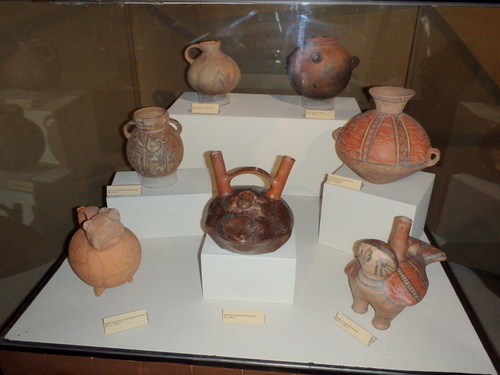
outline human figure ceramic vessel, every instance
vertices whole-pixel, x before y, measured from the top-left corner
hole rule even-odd
[[[357,244],[358,258],[351,261],[345,268],[345,272],[348,276],[353,298],[352,309],[357,313],[366,313],[370,304],[375,309],[375,316],[372,323],[375,328],[382,330],[389,328],[392,320],[407,306],[411,306],[420,302],[426,294],[429,282],[426,273],[426,266],[431,263],[446,260],[446,255],[441,250],[422,241],[409,236],[412,220],[402,215],[395,218],[393,228],[388,243],[376,239],[362,240]]]
[[[210,103],[215,103],[221,105],[230,103],[230,93],[239,83],[241,76],[240,68],[234,60],[221,51],[221,41],[211,40],[213,41],[205,41],[188,46],[185,51],[184,56],[190,65],[187,75],[188,82],[193,89],[199,93],[199,102]],[[202,53],[196,58],[191,57],[191,51],[198,48]]]
[[[79,223],[81,227],[75,232],[69,244],[68,261],[74,272],[86,283],[93,287],[96,296],[100,296],[105,289],[119,286],[125,283],[133,281],[133,276],[139,267],[141,260],[141,246],[136,236],[121,223],[118,210],[110,208],[100,208],[92,206],[77,208]]]
[[[344,90],[350,80],[352,72],[359,64],[359,58],[355,56],[351,56],[346,50],[339,45],[337,37],[325,36],[318,36],[305,39],[303,44],[295,49],[287,58],[287,72],[291,85],[296,91],[302,95],[302,104],[305,108],[312,109],[329,110],[334,108],[334,104],[333,99]]]
[[[288,156],[284,156],[274,178],[268,172],[256,167],[241,167],[229,175],[226,170],[221,151],[215,151],[210,154],[218,191],[218,195],[210,201],[206,213],[205,227],[209,235],[220,247],[236,253],[251,255],[269,253],[278,249],[288,240],[292,232],[294,223],[293,214],[289,206],[281,197],[285,184],[295,160]],[[271,185],[269,189],[257,186],[242,186],[233,189],[230,185],[231,179],[239,175],[248,173],[258,175],[269,181]]]
[[[440,150],[431,147],[429,137],[421,125],[413,118],[402,112],[405,105],[415,94],[414,90],[398,87],[383,86],[374,87],[369,90],[375,101],[376,109],[364,112],[355,116],[343,127],[336,129],[333,134],[337,154],[342,161],[364,180],[376,184],[387,184],[405,178],[425,168],[435,165],[440,160]]]
[[[182,126],[177,120],[170,118],[167,110],[159,107],[145,107],[134,112],[133,119],[123,128],[123,132],[127,139],[127,157],[132,167],[139,174],[142,185],[149,188],[163,188],[171,185],[177,182],[176,172],[183,159],[184,151],[183,143],[180,135],[182,131]]]

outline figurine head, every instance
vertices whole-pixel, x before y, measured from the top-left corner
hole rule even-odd
[[[393,273],[396,271],[399,265],[396,255],[388,245],[384,241],[370,239],[358,242],[358,257],[363,273],[371,278],[380,280],[388,278]]]
[[[123,236],[125,231],[125,229],[120,220],[119,210],[107,208],[101,208],[96,215],[85,221],[83,223],[82,227],[90,244],[97,250],[105,250],[119,243]]]

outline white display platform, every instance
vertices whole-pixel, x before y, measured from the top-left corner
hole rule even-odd
[[[296,250],[295,231],[287,242],[277,250],[271,253],[256,255],[249,255],[237,254],[219,247],[209,235],[205,236],[201,254],[201,263],[203,294],[203,298],[236,301],[267,302],[280,303],[293,303],[294,295],[297,257]]]
[[[106,197],[107,207],[119,209],[122,223],[133,232],[139,239],[169,237],[201,235],[205,232],[202,225],[203,213],[206,205],[213,196],[210,176],[206,168],[197,169],[180,169],[176,171],[178,180],[174,185],[159,189],[153,189],[142,186],[142,196]],[[128,171],[124,172],[117,172],[111,185],[139,185],[139,177],[136,171]]]
[[[320,200],[312,197],[290,197],[286,198],[294,213],[297,248],[297,272],[294,304],[285,304],[206,300],[202,296],[199,261],[202,236],[142,240],[143,256],[141,265],[132,282],[106,291],[99,297],[95,296],[92,288],[81,281],[65,261],[5,336],[6,342],[29,345],[48,344],[67,346],[83,346],[106,350],[119,349],[134,351],[135,358],[143,352],[169,353],[170,358],[210,358],[225,357],[270,366],[286,366],[292,373],[294,365],[306,369],[312,366],[342,366],[359,370],[364,368],[422,372],[446,372],[496,374],[495,370],[440,263],[432,263],[426,268],[430,284],[426,297],[416,306],[408,307],[394,319],[389,330],[380,332],[372,327],[373,309],[360,316],[351,310],[352,298],[343,269],[353,256],[341,251],[335,251],[317,243]],[[104,334],[102,318],[145,308],[148,312],[149,325],[109,335]],[[364,346],[334,323],[336,312],[342,312],[375,335],[378,339],[370,346]],[[260,310],[265,313],[265,325],[222,324],[222,309]]]
[[[355,253],[353,247],[355,242],[362,239],[378,239],[384,241],[388,240],[395,216],[403,215],[413,220],[410,235],[417,238],[422,237],[435,175],[425,172],[417,172],[416,174],[389,184],[375,184],[363,181],[363,186],[360,191],[329,184],[325,181],[323,185],[323,193],[319,239],[319,243],[351,254]],[[361,180],[351,169],[344,165],[333,173],[345,177]]]
[[[206,168],[210,166],[209,151],[222,150],[228,170],[245,166],[255,166],[274,174],[283,154],[297,159],[285,187],[284,195],[320,196],[321,185],[326,173],[339,167],[342,163],[336,154],[332,132],[343,125],[352,117],[361,112],[354,98],[336,98],[336,120],[306,119],[300,96],[245,94],[231,94],[231,103],[220,107],[220,114],[191,114],[191,105],[197,102],[197,93],[183,93],[179,99],[168,109],[170,116],[182,124],[183,129],[181,137],[185,145],[185,154],[180,168]],[[262,185],[262,181],[257,177],[250,174],[236,177],[233,183],[237,185]]]

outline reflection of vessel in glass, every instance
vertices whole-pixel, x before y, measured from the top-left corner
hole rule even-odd
[[[221,105],[228,104],[230,101],[229,93],[238,85],[241,77],[241,73],[239,68],[235,61],[220,50],[221,45],[221,41],[206,41],[188,46],[184,55],[186,59],[191,65],[188,71],[187,78],[191,87],[198,92],[200,103],[215,103]],[[197,49],[201,50],[201,55],[194,59],[190,55],[191,49]]]
[[[61,72],[60,63],[56,53],[55,49],[46,43],[35,39],[25,41],[21,41],[16,44],[16,51],[5,60],[1,72],[5,80],[10,86],[26,90],[40,90],[52,87],[58,80]]]
[[[289,55],[287,63],[287,72],[292,86],[296,91],[302,95],[302,103],[305,108],[327,110],[334,108],[333,98],[345,89],[351,77],[352,70],[359,65],[359,58],[354,56],[350,56],[348,52],[338,45],[336,37],[313,37],[306,38],[303,45],[298,47]]]
[[[0,169],[6,171],[18,171],[25,170],[36,165],[41,158],[45,150],[45,138],[41,129],[33,122],[24,117],[23,110],[19,105],[13,104],[0,105]]]
[[[345,126],[334,131],[333,136],[336,142],[336,150],[340,159],[364,180],[373,183],[383,184],[397,181],[423,169],[435,165],[440,159],[440,150],[432,148],[426,132],[416,120],[402,112],[403,108],[415,93],[413,90],[398,87],[382,86],[371,88],[369,91],[376,103],[376,109],[364,112],[352,118]]]
[[[222,248],[241,254],[261,254],[275,251],[288,240],[292,232],[294,223],[293,214],[286,202],[280,198],[287,179],[295,160],[288,156],[284,156],[274,178],[265,171],[256,167],[243,167],[228,175],[221,151],[213,151],[210,156],[216,179],[218,194],[209,204],[206,214],[205,226],[208,234]],[[270,189],[256,186],[242,186],[232,189],[229,182],[235,177],[247,173],[256,174],[266,179],[270,184]]]
[[[141,185],[152,188],[162,188],[173,184],[178,181],[175,173],[183,158],[184,152],[183,144],[180,135],[182,128],[181,124],[177,121],[170,118],[167,110],[159,107],[145,107],[134,112],[133,119],[122,129],[127,139],[127,156],[130,163],[140,176]],[[136,127],[130,132],[130,126]]]

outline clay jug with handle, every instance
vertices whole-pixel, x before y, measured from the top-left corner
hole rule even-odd
[[[221,46],[221,41],[205,41],[188,46],[184,54],[185,58],[190,64],[187,75],[188,82],[193,89],[199,93],[199,102],[209,103],[209,102],[221,105],[228,104],[230,101],[229,93],[238,85],[241,77],[241,72],[236,62],[220,50]],[[195,49],[201,50],[201,54],[196,58],[191,57],[191,51]]]
[[[159,107],[145,107],[134,112],[133,120],[125,125],[123,132],[127,139],[127,156],[130,163],[140,176],[141,184],[146,187],[153,188],[162,188],[173,184],[178,181],[175,173],[183,158],[184,152],[183,142],[180,136],[182,129],[181,124],[176,120],[170,118],[167,110]]]

